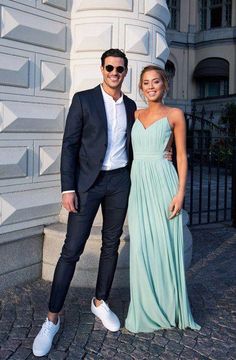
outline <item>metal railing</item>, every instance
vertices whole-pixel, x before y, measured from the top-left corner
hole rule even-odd
[[[194,110],[191,114],[185,113],[187,128],[187,142],[188,164],[189,168],[184,208],[188,211],[190,220],[190,225],[195,225],[231,221],[233,226],[236,226],[236,138],[235,134],[229,133],[229,130],[213,123],[212,119],[213,115],[211,114],[209,119],[204,119],[204,107],[201,116],[196,116]]]

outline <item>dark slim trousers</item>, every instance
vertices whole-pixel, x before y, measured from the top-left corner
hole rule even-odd
[[[85,245],[90,233],[93,222],[99,207],[101,205],[103,218],[102,235],[102,244],[99,265],[95,295],[97,299],[106,301],[109,295],[116,267],[118,255],[118,249],[124,221],[126,215],[129,191],[130,189],[130,180],[128,167],[109,171],[101,171],[94,185],[86,193],[79,193],[79,200],[78,213],[69,213],[66,238],[55,270],[49,303],[49,312],[58,313],[63,306],[75,269],[76,264],[84,250]]]

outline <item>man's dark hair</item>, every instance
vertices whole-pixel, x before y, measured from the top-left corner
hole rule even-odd
[[[114,57],[118,57],[123,59],[124,61],[124,65],[126,69],[128,66],[128,60],[124,52],[119,49],[115,49],[111,48],[103,53],[101,57],[101,65],[104,66],[105,60],[106,58],[111,56]]]

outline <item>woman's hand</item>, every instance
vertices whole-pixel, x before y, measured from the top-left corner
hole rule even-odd
[[[169,220],[175,218],[173,217],[178,216],[182,208],[184,199],[184,195],[177,193],[179,194],[175,195],[171,202],[169,206],[169,210],[171,213],[171,214],[168,218]]]

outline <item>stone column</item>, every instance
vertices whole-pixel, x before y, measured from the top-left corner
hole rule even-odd
[[[110,48],[119,48],[125,51],[129,60],[129,71],[127,76],[123,85],[123,91],[140,105],[141,101],[137,89],[137,84],[140,72],[143,66],[152,63],[164,67],[169,54],[169,50],[166,41],[166,28],[168,24],[170,16],[165,0],[85,0],[73,1],[72,11],[71,30],[72,43],[71,62],[71,74],[72,82],[71,93],[83,89],[97,85],[101,81],[100,68],[99,70],[101,53]]]

